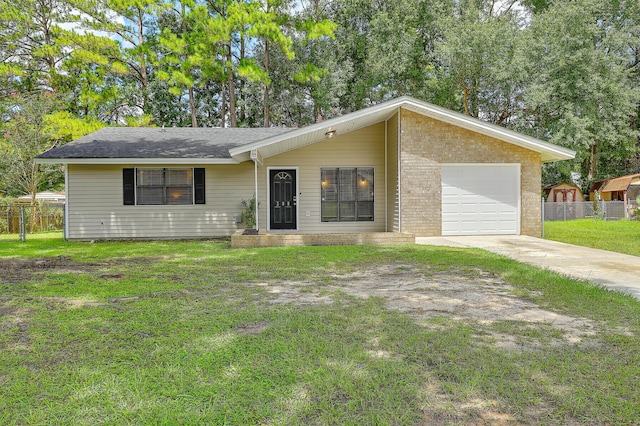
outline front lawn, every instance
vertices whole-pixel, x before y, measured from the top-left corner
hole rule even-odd
[[[267,425],[296,424],[634,424],[640,416],[640,301],[579,282],[483,251],[423,246],[348,246],[230,250],[228,242],[128,242],[76,243],[32,238],[23,243],[0,243],[0,424],[262,424]]]
[[[608,221],[589,219],[578,219],[580,220],[562,221],[545,221],[545,238],[548,239],[572,244],[640,256],[640,221],[618,220],[620,221]]]

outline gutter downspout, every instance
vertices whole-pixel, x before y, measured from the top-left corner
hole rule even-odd
[[[254,160],[254,190],[256,202],[255,203],[255,211],[256,225],[256,229],[259,229],[259,211],[258,204],[259,206],[258,195],[258,164],[257,160]]]
[[[385,151],[384,155],[385,157],[385,232],[388,232],[389,219],[388,214],[388,186],[389,182],[388,171],[388,128],[387,130],[388,125],[388,121],[385,121],[385,133],[384,137]]]
[[[64,214],[63,235],[63,239],[66,241],[69,237],[69,213],[68,215],[69,209],[68,210],[69,202],[69,164],[64,164],[65,170],[65,193]]]
[[[258,188],[258,166],[263,164],[262,157],[259,153],[257,149],[253,149],[250,153],[250,157],[254,164],[254,177],[255,211],[255,215],[256,223],[255,227],[257,231],[259,228],[259,211]]]
[[[398,232],[402,234],[402,170],[401,153],[402,155],[401,146],[401,135],[402,131],[401,127],[402,125],[401,114],[402,108],[398,108],[398,119],[397,142],[396,140],[397,148],[397,161],[398,177],[397,175],[398,183],[397,187],[398,195],[397,193],[398,201]]]

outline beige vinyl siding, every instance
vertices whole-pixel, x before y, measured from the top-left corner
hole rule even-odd
[[[388,176],[387,181],[387,230],[390,232],[400,232],[399,215],[399,191],[398,187],[399,183],[398,176],[398,142],[399,120],[399,115],[397,112],[387,123],[387,172]]]
[[[69,239],[174,238],[202,238],[231,235],[237,228],[234,217],[242,211],[241,200],[250,198],[253,194],[253,164],[248,162],[238,165],[217,165],[207,166],[205,172],[206,204],[171,206],[139,206],[123,205],[123,193],[122,170],[126,167],[137,167],[133,165],[69,165],[67,188]],[[176,167],[162,164],[154,166],[144,165],[144,167]]]
[[[359,232],[384,232],[386,227],[385,194],[385,123],[380,123],[344,135],[340,135],[315,144],[266,159],[263,166],[258,170],[260,209],[259,216],[260,228],[266,228],[268,224],[268,202],[267,193],[269,168],[297,168],[298,188],[298,232],[305,233]],[[374,221],[352,222],[321,222],[321,189],[320,170],[324,167],[374,167]]]

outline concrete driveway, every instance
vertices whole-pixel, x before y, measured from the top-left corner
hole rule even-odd
[[[464,236],[460,237],[416,237],[416,243],[430,245],[470,248],[479,248],[511,258],[515,260],[560,273],[573,278],[592,282],[613,290],[620,291],[640,299],[640,257],[589,248],[532,237],[524,236]]]

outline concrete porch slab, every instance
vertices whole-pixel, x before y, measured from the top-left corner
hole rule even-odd
[[[367,233],[337,233],[315,234],[293,233],[270,233],[260,230],[258,235],[243,235],[243,230],[238,230],[231,236],[231,248],[240,248],[274,247],[295,246],[349,245],[376,244],[415,244],[415,238],[414,234],[385,232]]]

